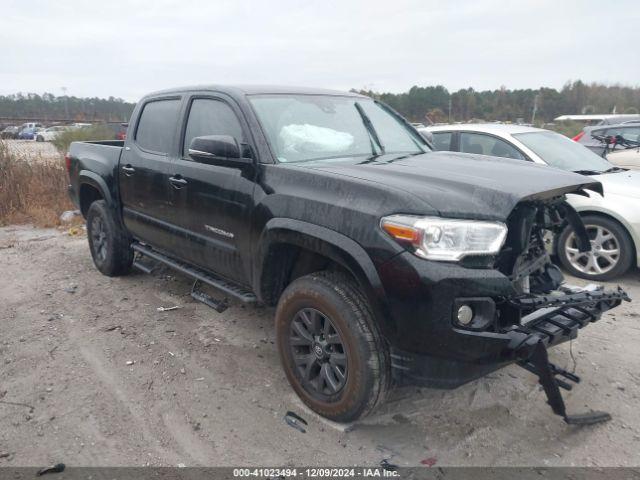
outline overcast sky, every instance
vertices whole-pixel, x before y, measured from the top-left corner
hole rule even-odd
[[[546,86],[560,88],[568,79],[640,85],[640,54],[636,52],[640,12],[637,1],[507,1],[503,0],[441,1],[420,0],[306,1],[273,0],[249,2],[240,0],[200,1],[179,0],[104,1],[70,0],[46,1],[2,0],[0,11],[0,94],[27,92],[62,94],[61,86],[72,96],[115,96],[134,101],[149,91],[182,85],[222,83],[260,83],[312,86],[342,89],[366,87],[378,91],[402,92],[414,85],[443,85],[452,90],[471,86],[476,89],[519,88]]]

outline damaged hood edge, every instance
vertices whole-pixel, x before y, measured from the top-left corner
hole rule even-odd
[[[604,197],[603,185],[597,181],[591,181],[580,185],[576,185],[558,188],[557,189],[549,190],[534,194],[522,198],[523,201],[529,201],[542,200],[566,194],[572,194],[590,197],[586,190],[594,191]]]
[[[603,188],[601,183],[589,177],[530,162],[479,155],[448,152],[435,152],[408,157],[385,156],[373,163],[362,163],[362,159],[342,159],[339,163],[315,162],[300,166],[372,182],[409,193],[423,201],[443,217],[454,218],[504,221],[519,202],[544,200],[570,193],[584,195],[584,190],[591,190],[603,195]],[[420,213],[416,212],[397,212],[402,213]]]

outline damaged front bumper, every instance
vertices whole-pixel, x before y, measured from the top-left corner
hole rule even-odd
[[[625,291],[620,288],[607,290],[595,285],[584,287],[563,286],[549,295],[523,295],[510,297],[501,308],[502,315],[520,318],[519,322],[491,331],[474,331],[455,327],[450,330],[457,340],[453,343],[447,342],[449,346],[456,345],[459,353],[466,349],[468,357],[449,358],[411,353],[393,348],[391,356],[394,378],[401,383],[407,383],[444,388],[453,388],[514,362],[538,376],[552,410],[570,424],[590,424],[608,420],[610,415],[600,412],[578,415],[568,415],[559,389],[571,390],[571,383],[580,382],[579,377],[556,366],[549,361],[547,352],[548,348],[576,338],[579,330],[600,319],[603,313],[620,305],[622,301],[631,301]]]
[[[579,382],[579,377],[548,362],[547,348],[576,338],[579,329],[599,319],[603,313],[630,299],[622,289],[606,290],[599,286],[571,287],[565,285],[562,273],[550,260],[544,240],[545,231],[558,232],[570,225],[575,231],[579,251],[590,250],[589,237],[578,213],[559,196],[536,202],[525,202],[517,205],[507,219],[508,233],[503,246],[497,256],[489,258],[470,258],[455,265],[442,262],[419,262],[406,255],[399,255],[384,265],[385,288],[393,301],[390,308],[397,332],[410,332],[412,335],[397,335],[391,339],[392,371],[397,382],[452,389],[511,363],[516,363],[538,376],[554,412],[573,424],[586,424],[606,420],[611,417],[602,413],[573,416],[567,414],[559,388],[571,389],[571,382]]]
[[[557,295],[531,295],[514,298],[509,300],[509,304],[520,311],[533,311],[522,317],[520,325],[513,325],[502,333],[510,340],[504,354],[514,360],[523,360],[529,357],[539,342],[548,347],[576,338],[578,330],[599,319],[604,312],[618,306],[623,301],[631,301],[625,291],[619,287],[615,290],[604,290],[601,286],[589,285],[583,288],[575,287],[561,287]]]
[[[522,318],[522,323],[505,333],[511,340],[505,354],[514,358],[520,366],[537,375],[548,398],[548,402],[554,413],[562,417],[569,424],[583,425],[597,423],[610,420],[610,414],[603,412],[592,412],[575,415],[568,415],[560,389],[572,390],[571,382],[579,383],[580,379],[577,375],[558,367],[549,361],[547,348],[577,337],[578,330],[599,319],[603,312],[616,307],[623,301],[631,301],[625,291],[620,288],[612,291],[606,291],[598,286],[590,285],[582,289],[567,287],[563,287],[560,295],[547,295],[529,296],[510,300],[510,304],[517,309],[523,310],[538,309]]]

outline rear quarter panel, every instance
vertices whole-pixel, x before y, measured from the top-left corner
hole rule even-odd
[[[80,206],[80,189],[83,184],[88,184],[99,190],[109,205],[115,207],[118,199],[117,180],[118,165],[124,142],[72,142],[69,152],[71,159],[69,175],[70,179],[70,195],[75,204]]]

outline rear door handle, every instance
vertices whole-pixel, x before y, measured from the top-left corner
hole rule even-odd
[[[188,181],[183,178],[179,175],[169,177],[169,182],[177,189],[181,188],[187,185]]]
[[[122,170],[125,174],[125,175],[130,176],[134,174],[135,173],[135,169],[129,164],[128,164],[124,166],[123,165]]]

